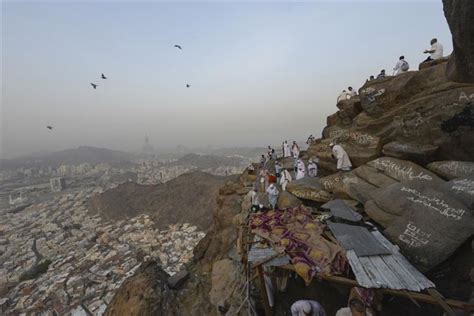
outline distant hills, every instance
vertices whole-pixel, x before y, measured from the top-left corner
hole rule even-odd
[[[111,220],[125,220],[143,213],[150,215],[161,230],[171,224],[188,223],[198,226],[200,230],[207,230],[212,222],[212,212],[217,206],[216,197],[218,196],[219,188],[234,177],[221,177],[198,171],[186,173],[164,184],[152,185],[141,185],[131,182],[124,183],[115,188],[93,196],[88,203],[91,211]]]
[[[108,163],[112,165],[116,165],[125,164],[129,162],[134,158],[133,154],[125,152],[103,148],[88,146],[80,146],[80,147],[61,151],[34,156],[22,157],[11,159],[4,159],[0,160],[0,168],[5,169],[11,169],[21,167],[33,167],[46,166],[57,167],[62,164],[68,164],[77,165],[83,163],[95,164],[102,163]]]

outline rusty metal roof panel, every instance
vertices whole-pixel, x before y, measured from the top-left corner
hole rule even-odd
[[[405,290],[419,292],[428,288],[435,288],[434,284],[420,272],[399,252],[398,247],[392,244],[378,231],[374,231],[371,233],[386,249],[390,250],[391,254],[385,255],[378,255],[361,257],[356,254],[354,250],[349,250],[345,253],[358,283],[360,285],[367,288],[386,288],[396,290]]]
[[[337,200],[332,200],[328,202],[321,206],[323,209],[327,209],[330,210],[330,214],[335,217],[341,218],[345,220],[356,222],[358,222],[362,220],[362,216],[351,209],[344,201],[340,199],[335,199]]]
[[[386,254],[391,254],[390,250],[388,249],[382,244],[363,226],[351,225],[340,223],[335,223],[329,222],[328,225],[338,241],[339,241],[345,250],[353,250],[359,257]]]

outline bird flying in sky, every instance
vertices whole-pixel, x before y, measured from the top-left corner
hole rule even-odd
[[[183,48],[179,45],[175,45],[173,46],[181,50]]]
[[[47,129],[52,130],[53,128],[53,127],[48,125],[47,128]]]
[[[98,85],[93,83],[90,83],[93,88],[96,89]]]
[[[186,84],[186,86],[188,89],[191,85],[190,84]]]
[[[107,79],[107,78],[102,72],[101,77],[103,79]]]

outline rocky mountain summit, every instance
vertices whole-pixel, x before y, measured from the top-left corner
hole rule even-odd
[[[127,182],[115,188],[93,196],[90,201],[90,211],[99,214],[106,219],[121,220],[131,218],[143,213],[150,215],[159,228],[165,228],[169,225],[180,223],[191,223],[201,230],[207,230],[212,222],[212,210],[216,205],[215,199],[221,186],[231,178],[216,176],[198,171],[184,174],[166,183],[154,185],[142,185],[132,182]]]
[[[472,35],[472,10],[462,9],[463,2],[444,0],[445,12],[453,34],[455,53],[447,62],[396,76],[366,82],[360,89],[359,96],[337,103],[337,112],[329,116],[322,137],[313,142],[302,156],[306,164],[309,158],[318,157],[323,177],[293,181],[277,201],[280,208],[304,205],[320,210],[322,204],[335,199],[342,199],[368,221],[372,222],[401,252],[414,266],[436,284],[438,290],[446,297],[472,303],[474,299],[474,263],[472,236],[474,229],[474,85],[472,81]],[[161,271],[152,265],[145,268],[127,281],[127,287],[120,289],[116,297],[125,297],[129,288],[143,288],[143,292],[154,290],[152,300],[137,295],[127,304],[117,298],[108,308],[108,315],[242,315],[241,305],[245,298],[243,290],[244,277],[235,240],[239,237],[237,228],[248,214],[250,203],[247,193],[256,181],[255,175],[245,171],[240,178],[225,184],[220,190],[213,213],[213,223],[209,231],[194,250],[193,262],[187,266],[188,278],[180,288],[172,288]],[[287,315],[289,303],[303,297],[318,297],[330,315],[335,315],[335,306],[347,303],[347,293],[326,284],[305,286],[302,282],[291,281],[290,288],[283,296],[275,298],[274,315]],[[409,301],[393,299],[385,303],[383,315],[442,315],[442,310],[424,305],[417,307]],[[351,172],[338,172],[329,145],[334,141],[345,148],[354,166]],[[291,166],[291,161],[280,159],[283,166]]]

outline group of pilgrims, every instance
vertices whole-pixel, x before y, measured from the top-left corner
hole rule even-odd
[[[300,154],[301,150],[296,141],[293,141],[291,147],[288,141],[284,141],[281,146],[282,158],[292,157],[294,162],[293,169],[289,168],[283,168],[282,164],[277,160],[277,156],[274,148],[268,146],[267,151],[267,155],[261,154],[260,167],[258,174],[257,184],[259,182],[259,189],[256,185],[253,190],[249,193],[252,206],[252,210],[256,211],[260,210],[264,207],[259,203],[257,191],[265,192],[270,203],[271,208],[275,210],[280,192],[276,184],[280,185],[282,190],[286,191],[288,184],[294,179],[290,170],[294,172],[295,180],[299,180],[309,176],[313,178],[318,176],[319,163],[319,157],[310,158],[307,167]],[[337,167],[338,171],[347,171],[351,170],[352,165],[347,153],[341,145],[333,143],[330,144],[333,156],[337,161]],[[272,175],[269,169],[272,163],[276,172]],[[255,171],[252,164],[248,169],[251,173]]]

